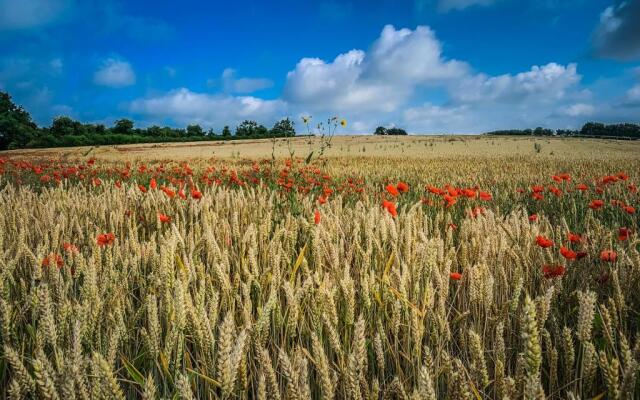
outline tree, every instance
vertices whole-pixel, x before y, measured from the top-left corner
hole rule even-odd
[[[382,127],[383,126],[378,126],[374,132],[374,135],[387,135],[387,132],[386,128]]]
[[[403,129],[395,127],[391,128],[389,128],[386,130],[386,134],[389,135],[407,135],[407,132]]]
[[[134,125],[133,121],[132,121],[128,119],[120,119],[116,121],[114,126],[112,130],[115,133],[128,135],[132,134],[133,129]]]
[[[67,136],[78,135],[83,134],[85,130],[81,123],[70,118],[66,116],[59,116],[54,119],[50,128],[49,131],[53,136],[57,138],[61,138]]]
[[[186,129],[187,135],[188,136],[201,136],[205,135],[203,130],[199,125],[195,124],[196,125],[188,125]]]
[[[33,139],[37,132],[37,126],[32,120],[28,112],[21,107],[14,104],[11,97],[8,93],[0,91],[0,150],[11,148],[17,148],[24,147],[29,141]]]
[[[273,127],[270,132],[270,135],[276,137],[290,137],[295,136],[296,132],[295,133],[294,122],[288,118],[285,118],[275,123]]]
[[[236,127],[236,131],[235,135],[238,137],[242,137],[251,136],[254,134],[257,129],[258,123],[252,120],[244,120],[240,125]]]
[[[231,132],[229,126],[224,126],[224,127],[222,131],[222,136],[225,137],[229,137],[231,136]]]

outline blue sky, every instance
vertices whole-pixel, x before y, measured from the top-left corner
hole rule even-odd
[[[570,128],[591,120],[607,122],[640,122],[640,23],[640,0],[435,0],[301,1],[295,0],[200,2],[188,1],[0,0],[0,89],[9,91],[17,102],[27,108],[39,124],[47,126],[56,115],[67,115],[85,122],[112,124],[116,118],[132,118],[138,126],[159,125],[183,126],[193,122],[218,131],[225,125],[234,126],[244,119],[254,119],[266,125],[286,116],[313,115],[316,121],[336,114],[349,120],[346,132],[369,133],[378,125],[403,127],[414,133],[470,133],[494,129],[534,127]]]

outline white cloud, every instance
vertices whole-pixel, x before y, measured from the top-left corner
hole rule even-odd
[[[496,0],[439,0],[438,4],[438,8],[440,11],[445,12],[452,10],[461,10],[471,6],[475,6],[476,5],[481,6],[485,6],[493,4]]]
[[[236,78],[237,72],[231,68],[226,68],[223,72],[221,77],[223,86],[225,92],[234,93],[251,93],[260,90],[272,87],[273,83],[271,80],[263,78]]]
[[[134,84],[136,80],[136,76],[130,64],[123,60],[113,58],[109,58],[104,60],[101,66],[94,74],[94,83],[98,85],[111,87],[114,88],[119,88],[129,86]]]
[[[551,102],[564,97],[567,90],[580,81],[581,77],[577,73],[577,64],[570,64],[566,66],[552,63],[542,66],[533,66],[531,70],[513,75],[508,74],[491,77],[481,74],[470,76],[456,84],[451,94],[455,100],[462,102],[478,102],[497,101],[520,102],[533,99],[543,102]]]
[[[441,45],[430,28],[421,25],[414,30],[404,29],[396,30],[392,25],[387,25],[369,51],[353,50],[339,55],[330,63],[317,58],[304,58],[298,62],[295,69],[288,73],[284,91],[284,98],[291,103],[301,104],[312,110],[319,111],[335,110],[345,112],[351,110],[393,112],[408,99],[417,87],[422,86],[443,85],[450,81],[465,75],[468,71],[468,64],[454,60],[444,60],[441,51]]]
[[[73,1],[69,0],[0,0],[0,30],[17,30],[34,28],[54,23],[64,16],[70,9]]]
[[[577,103],[571,105],[564,108],[563,111],[566,115],[573,117],[585,116],[589,116],[593,114],[595,110],[594,106],[589,104],[581,103]]]
[[[638,22],[640,19],[640,0],[624,0],[606,8],[601,14],[599,23],[593,35],[593,42],[594,48],[597,54],[602,57],[625,61],[636,60],[640,59],[640,25]]]
[[[129,106],[129,110],[133,113],[155,118],[169,118],[179,124],[185,125],[191,123],[197,123],[209,127],[219,127],[236,124],[245,119],[255,119],[263,123],[271,122],[286,111],[286,104],[280,100],[265,100],[250,96],[213,95],[193,92],[185,88],[180,88],[162,95],[134,100]]]

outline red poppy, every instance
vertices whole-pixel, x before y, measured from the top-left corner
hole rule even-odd
[[[458,272],[451,272],[450,274],[450,278],[453,280],[458,281],[462,278],[462,274]]]
[[[569,232],[568,231],[567,237],[568,241],[572,243],[578,243],[582,241],[582,239],[581,235]]]
[[[139,184],[138,186],[139,190],[143,193],[146,193],[147,192],[147,188],[143,185]]]
[[[634,214],[636,210],[635,209],[634,207],[630,206],[624,206],[623,208],[626,213],[632,215],[630,214]]]
[[[576,259],[579,260],[587,256],[587,252],[585,251],[580,251],[576,253]]]
[[[534,192],[532,195],[532,198],[537,201],[545,199],[543,194],[538,192]]]
[[[396,187],[399,192],[406,193],[409,191],[409,186],[407,183],[403,182],[399,182]]]
[[[613,250],[603,250],[600,254],[600,260],[604,262],[616,262],[617,258],[617,254],[618,253]]]
[[[93,178],[92,183],[95,187],[100,186],[102,182],[101,181],[99,178]]]
[[[70,243],[64,243],[63,246],[64,250],[70,253],[76,253],[79,251],[77,247],[74,244]]]
[[[53,253],[43,259],[41,263],[42,267],[46,267],[50,266],[51,262],[54,262],[58,268],[60,268],[64,265],[64,261],[60,255]]]
[[[202,198],[202,192],[194,188],[191,190],[191,194],[192,198],[198,200]]]
[[[577,256],[577,253],[570,249],[563,246],[560,249],[560,253],[565,259],[570,260],[576,260]]]
[[[439,195],[443,193],[444,192],[440,189],[431,185],[429,185],[428,184],[427,189],[430,193]]]
[[[186,196],[183,189],[179,189],[178,194],[178,195],[181,199],[186,200]]]
[[[399,191],[398,190],[394,185],[390,184],[385,187],[385,188],[387,192],[391,195],[395,197],[399,195]]]
[[[588,186],[585,184],[584,183],[577,185],[576,188],[581,191],[586,191],[588,190]]]
[[[531,214],[528,218],[530,222],[536,222],[538,219],[538,215],[536,214]]]
[[[122,185],[120,181],[116,181],[114,184],[119,190],[122,186]]]
[[[590,202],[589,207],[590,208],[594,210],[600,209],[600,208],[604,206],[604,201],[597,199],[595,199]]]
[[[170,223],[171,221],[171,217],[165,214],[159,213],[158,212],[158,216],[161,223]]]
[[[318,203],[322,205],[323,203],[324,205],[327,201],[327,197],[323,196],[319,196],[318,199]]]
[[[543,236],[539,235],[536,237],[536,241],[537,245],[543,248],[548,248],[553,246],[553,241]]]
[[[321,215],[319,211],[317,210],[315,210],[314,217],[314,222],[317,226],[319,224],[321,219]]]
[[[113,244],[115,240],[115,235],[112,233],[107,233],[105,234],[99,234],[97,237],[96,241],[98,245],[102,247],[104,246]]]
[[[480,190],[479,195],[480,199],[485,201],[489,201],[493,199],[492,195],[490,193],[481,191]]]
[[[385,200],[383,200],[382,205],[382,207],[386,209],[393,217],[396,217],[397,216],[397,212],[396,205],[392,202]]]
[[[543,265],[542,270],[543,274],[546,279],[549,279],[563,276],[566,272],[566,268],[565,267],[560,265],[555,266],[547,265]]]
[[[448,194],[445,194],[443,197],[446,203],[446,207],[448,208],[454,205],[457,201],[456,197],[452,196]]]
[[[624,241],[628,239],[631,232],[631,230],[625,227],[621,227],[618,231],[618,238],[620,241]]]
[[[152,178],[150,181],[150,185],[149,183],[150,188],[155,190],[157,187],[157,182],[155,178]]]
[[[457,225],[453,223],[449,223],[448,226],[448,228],[452,230],[456,230],[457,229]]]
[[[172,198],[175,196],[176,192],[166,187],[161,190],[170,198]]]

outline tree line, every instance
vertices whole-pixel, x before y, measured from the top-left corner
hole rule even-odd
[[[598,137],[625,138],[640,139],[640,125],[631,123],[607,124],[596,122],[586,122],[580,130],[561,129],[554,130],[546,128],[538,127],[534,129],[525,129],[521,130],[517,129],[492,131],[483,133],[486,135],[505,135],[528,136],[557,136],[568,137],[575,136]]]
[[[136,128],[133,121],[126,119],[117,120],[111,128],[101,124],[85,124],[65,116],[61,116],[54,119],[49,127],[38,127],[29,114],[24,108],[15,104],[8,93],[0,91],[0,150],[27,148],[57,147],[141,143],[220,140],[280,137],[290,137],[296,135],[294,122],[288,118],[277,121],[271,129],[254,121],[246,120],[237,126],[233,135],[229,126],[225,126],[219,134],[210,129],[206,131],[199,125],[195,124],[183,128],[152,126],[145,128]]]

